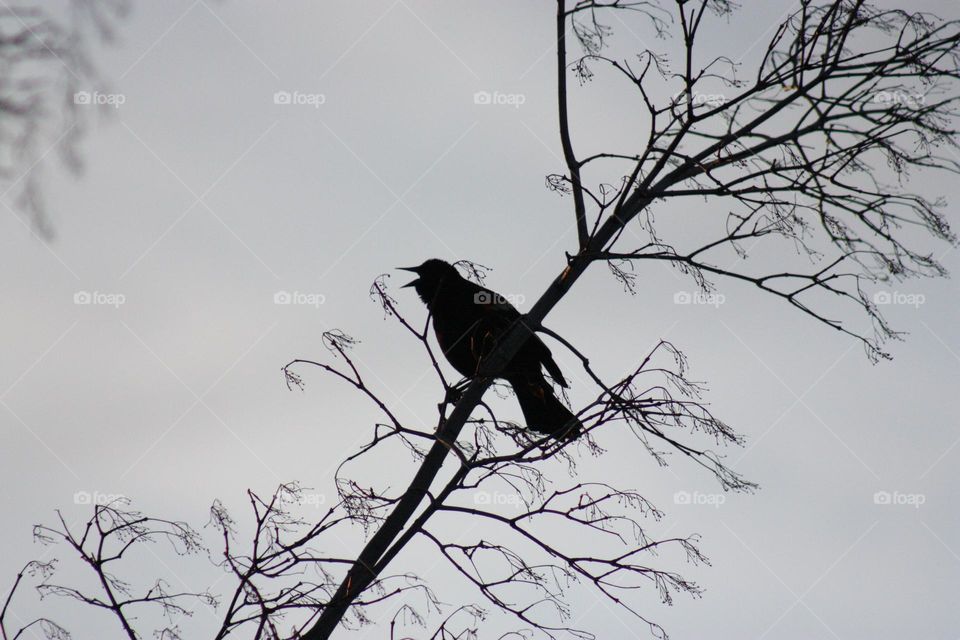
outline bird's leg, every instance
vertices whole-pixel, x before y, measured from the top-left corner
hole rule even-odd
[[[445,415],[445,409],[447,405],[455,405],[460,399],[464,391],[470,382],[470,378],[465,378],[454,385],[450,386],[446,386],[444,399],[438,406],[438,410],[441,415]]]
[[[471,381],[469,378],[464,378],[453,386],[447,387],[445,401],[447,403],[454,404],[460,400],[464,391],[469,385]]]

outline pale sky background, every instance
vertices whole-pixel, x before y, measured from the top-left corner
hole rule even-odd
[[[368,298],[368,286],[378,274],[431,257],[472,259],[494,268],[486,283],[496,290],[525,297],[525,311],[559,271],[575,242],[570,202],[544,189],[544,175],[562,171],[554,108],[553,3],[375,1],[360,3],[257,2],[137,2],[117,45],[97,51],[101,72],[126,102],[99,122],[81,148],[88,167],[81,178],[52,174],[48,192],[57,238],[45,245],[7,212],[0,216],[4,351],[0,367],[0,466],[4,519],[0,581],[4,593],[24,561],[48,552],[31,541],[31,524],[52,521],[56,507],[78,522],[90,508],[74,503],[77,492],[127,495],[143,512],[204,525],[210,503],[219,498],[245,520],[245,489],[268,492],[279,482],[296,480],[329,496],[334,465],[369,435],[375,415],[363,401],[321,374],[303,369],[306,391],[288,392],[279,368],[293,358],[326,358],[320,333],[335,326],[362,340],[355,353],[378,388],[404,418],[434,421],[438,389],[416,344]],[[685,462],[661,470],[626,434],[599,433],[605,456],[581,462],[583,479],[612,479],[639,490],[667,513],[651,535],[699,533],[712,567],[690,569],[669,555],[659,561],[704,585],[705,597],[662,607],[651,592],[640,594],[640,609],[676,638],[955,638],[960,627],[960,517],[955,494],[960,432],[952,402],[960,382],[960,334],[956,280],[907,282],[894,291],[923,296],[923,304],[888,306],[888,319],[911,335],[890,347],[895,360],[872,366],[854,341],[747,287],[718,279],[723,306],[675,305],[673,295],[694,285],[660,264],[640,265],[637,296],[629,297],[601,266],[594,266],[545,323],[587,349],[598,369],[614,376],[636,362],[657,339],[669,338],[690,357],[694,378],[708,382],[711,408],[748,438],[745,449],[728,451],[731,465],[763,488],[755,495],[726,495],[720,506],[674,504],[676,491],[717,494],[716,481]],[[600,78],[577,99],[576,140],[610,139],[637,107]],[[756,43],[794,3],[769,0],[712,29],[707,41],[750,64]],[[576,624],[604,638],[649,636],[626,615],[584,591],[572,595]],[[421,545],[400,557],[394,570],[420,569],[453,604],[481,601]],[[116,625],[71,604],[47,600],[44,609],[82,638],[120,637]],[[203,559],[167,556],[156,570],[201,590],[216,576]],[[929,175],[916,181],[918,192],[960,200],[958,180]],[[574,404],[592,399],[570,356],[554,350],[572,380]],[[708,203],[659,208],[660,218],[723,214]],[[524,94],[523,105],[475,105],[477,90]],[[78,291],[123,295],[121,307],[73,304]],[[274,105],[276,91],[323,95],[323,105]],[[273,304],[279,290],[323,296],[319,306]],[[923,496],[920,506],[874,504],[877,491]],[[213,619],[207,611],[182,624],[186,637],[201,638]],[[426,312],[408,289],[397,294],[406,314],[420,323]],[[912,5],[957,18],[953,2],[925,0]],[[960,268],[960,253],[931,244],[953,272]],[[399,487],[414,470],[406,456],[394,463]],[[338,637],[386,638],[386,626]],[[22,593],[20,616],[39,611]],[[76,566],[65,562],[61,579],[68,582]],[[508,628],[494,615],[490,630]]]

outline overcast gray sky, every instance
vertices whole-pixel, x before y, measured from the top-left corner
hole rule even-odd
[[[47,187],[57,239],[44,244],[9,213],[0,214],[5,311],[0,317],[6,348],[0,366],[4,543],[0,580],[5,590],[24,561],[45,552],[31,541],[31,524],[51,521],[58,507],[74,522],[87,514],[83,494],[124,494],[144,512],[204,524],[210,503],[218,497],[244,517],[244,491],[296,480],[329,496],[334,465],[369,433],[376,414],[334,381],[305,370],[306,391],[288,392],[279,368],[294,357],[324,358],[320,333],[335,326],[362,340],[355,355],[401,416],[433,423],[439,389],[416,345],[368,299],[368,286],[378,274],[431,257],[472,259],[494,268],[486,284],[519,297],[525,311],[563,266],[563,253],[576,245],[570,203],[544,189],[544,175],[563,171],[554,110],[552,2],[437,3],[408,0],[337,3],[283,2],[270,7],[245,1],[137,3],[118,44],[96,55],[111,92],[124,98],[81,144],[87,171],[76,179],[54,173]],[[706,597],[663,607],[651,593],[641,595],[641,610],[678,638],[954,638],[960,623],[960,521],[955,490],[960,434],[952,401],[960,381],[960,335],[956,280],[912,281],[890,291],[919,304],[889,305],[888,317],[908,338],[891,346],[894,361],[872,366],[855,342],[746,287],[717,280],[723,305],[674,305],[675,293],[693,291],[693,283],[660,264],[643,264],[638,272],[639,294],[630,298],[605,270],[595,266],[549,316],[546,324],[587,348],[597,369],[614,374],[634,363],[661,337],[685,350],[715,412],[748,437],[745,449],[729,451],[730,464],[763,487],[756,495],[724,495],[722,505],[675,504],[676,493],[718,494],[718,486],[703,470],[681,463],[662,470],[624,434],[600,433],[607,455],[580,463],[584,479],[613,479],[638,489],[668,514],[652,534],[700,533],[712,568],[674,566],[706,587]],[[757,43],[794,2],[770,0],[743,10],[711,33],[708,41],[749,66]],[[604,86],[600,79],[577,99],[576,139],[609,140],[625,135],[617,124],[636,110],[627,100],[590,97]],[[602,637],[647,637],[627,616],[583,591],[574,596],[576,623]],[[59,620],[85,637],[119,637],[119,629],[72,606],[48,602]],[[158,569],[202,589],[214,574],[201,560],[170,557]],[[450,588],[448,602],[480,600],[440,565],[424,573]],[[958,181],[926,176],[915,183],[919,192],[959,200]],[[709,203],[686,203],[687,209],[659,208],[661,219],[718,215]],[[570,355],[557,354],[572,379],[574,404],[592,399]],[[396,570],[433,566],[425,544],[398,558]],[[475,105],[478,90],[523,95],[520,105]],[[318,305],[275,305],[279,290],[313,296]],[[406,314],[420,322],[426,312],[406,289],[397,295]],[[922,505],[874,503],[879,491],[922,498]],[[912,5],[957,18],[953,2],[920,0]],[[184,637],[200,637],[213,618],[198,611]],[[88,292],[123,304],[74,304],[78,292]],[[960,266],[960,253],[931,244],[953,272]],[[291,104],[275,104],[275,92],[289,92]],[[382,627],[356,637],[387,637]],[[399,479],[414,469],[398,460]],[[21,616],[37,611],[25,598]]]

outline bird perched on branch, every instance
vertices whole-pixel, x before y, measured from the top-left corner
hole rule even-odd
[[[414,288],[430,312],[437,341],[446,358],[459,373],[468,378],[477,376],[485,359],[491,354],[498,342],[521,316],[514,306],[499,294],[465,279],[450,263],[437,259],[431,259],[418,266],[400,268],[417,274],[418,278],[404,286]],[[582,424],[556,396],[543,374],[543,367],[562,388],[568,386],[549,349],[540,338],[531,332],[516,354],[496,376],[505,379],[515,392],[528,427],[538,432],[559,438],[574,439],[582,433]]]

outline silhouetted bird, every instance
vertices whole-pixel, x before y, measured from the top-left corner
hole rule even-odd
[[[521,315],[504,297],[462,277],[453,265],[438,259],[430,259],[419,266],[400,269],[416,273],[418,278],[404,287],[413,287],[429,309],[438,343],[448,361],[459,373],[468,378],[476,376],[485,357],[490,355],[498,341]],[[528,427],[538,432],[561,438],[575,439],[582,431],[582,424],[559,400],[546,380],[541,368],[545,368],[561,387],[568,386],[548,347],[532,333],[509,363],[496,375],[511,384],[517,397]]]

